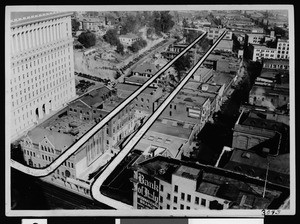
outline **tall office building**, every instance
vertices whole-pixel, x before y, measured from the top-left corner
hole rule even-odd
[[[18,137],[25,131],[36,124],[46,115],[54,111],[59,109],[76,96],[75,87],[74,65],[73,52],[73,41],[71,33],[71,17],[72,13],[68,12],[11,12],[10,34],[11,56],[10,73],[11,117],[11,138],[14,139]]]

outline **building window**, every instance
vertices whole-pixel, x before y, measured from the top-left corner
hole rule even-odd
[[[202,206],[206,206],[206,199],[201,198],[203,199],[201,199],[201,204]]]
[[[171,196],[168,192],[167,197],[167,199],[170,200],[170,196]]]
[[[174,196],[174,203],[177,203],[177,196]]]
[[[180,204],[180,209],[184,209],[184,205],[182,204]]]
[[[178,186],[176,184],[174,187],[174,192],[176,192],[177,194],[178,190]]]
[[[161,195],[160,197],[160,201],[162,204],[163,200],[163,197]]]
[[[185,193],[181,193],[181,199],[184,200],[185,200]]]
[[[199,205],[199,197],[195,197],[195,204]]]
[[[163,191],[164,189],[163,185],[160,185],[160,191]]]
[[[189,210],[190,210],[190,207],[189,206],[185,207]]]
[[[167,205],[167,209],[170,209],[170,205],[168,203]]]
[[[187,197],[187,201],[190,202],[191,202],[191,195],[188,194]]]

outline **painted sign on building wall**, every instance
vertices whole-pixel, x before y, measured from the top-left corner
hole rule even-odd
[[[140,209],[159,209],[159,180],[156,179],[146,174],[139,172],[138,174],[137,195],[137,208]]]

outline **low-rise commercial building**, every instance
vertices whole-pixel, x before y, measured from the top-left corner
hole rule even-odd
[[[276,121],[275,119],[266,119],[267,116],[258,110],[251,110],[249,111],[242,111],[240,117],[236,123],[233,130],[233,134],[232,147],[235,148],[247,150],[264,142],[270,139],[274,138],[277,142],[282,140],[283,136],[286,132],[288,127],[284,123]]]
[[[185,123],[174,120],[168,119],[160,119],[159,117],[156,121],[145,134],[135,147],[136,150],[144,151],[139,161],[145,160],[155,156],[160,155],[167,157],[175,158],[180,159],[183,152],[188,149],[195,136],[196,132],[196,125],[189,123]]]
[[[224,209],[265,209],[270,207],[278,209],[289,195],[289,189],[285,187],[278,187],[269,183],[265,192],[264,181],[249,177],[222,169],[209,166],[194,164],[160,156],[157,156],[153,158],[140,163],[133,167],[134,171],[134,175],[131,180],[134,186],[133,203],[134,208],[139,209],[168,209],[173,210]]]
[[[54,161],[63,151],[67,149],[96,124],[113,109],[125,99],[117,96],[115,92],[106,87],[102,87],[86,94],[70,103],[67,108],[44,122],[36,128],[32,130],[22,139],[21,144],[25,160],[28,165],[35,167],[44,167]],[[50,181],[63,187],[89,197],[90,179],[90,175],[106,164],[119,150],[118,146],[128,136],[134,131],[136,125],[135,114],[132,103],[126,107],[106,125],[101,129],[82,146],[62,165],[50,176],[45,177],[45,181]]]
[[[284,60],[280,59],[267,59],[263,60],[263,68],[274,69],[278,69],[289,70],[289,60],[285,59]]]
[[[225,87],[225,84],[221,85],[220,85],[213,83],[201,83],[193,81],[189,81],[184,87],[181,91],[189,95],[189,94],[192,95],[205,97],[209,97],[211,102],[211,113],[215,112],[219,110],[220,110],[220,106],[222,105]]]
[[[142,111],[149,115],[153,113],[154,109],[154,103],[163,95],[162,90],[161,88],[148,87],[134,100],[133,104],[135,110],[141,113]],[[128,84],[124,83],[120,83],[116,85],[117,95],[122,98],[126,98],[128,97],[139,88],[141,87],[137,85]]]
[[[254,61],[265,59],[276,59],[277,55],[277,49],[275,48],[270,48],[264,45],[256,44],[249,44],[249,47],[248,47],[250,59]]]
[[[288,187],[290,186],[290,168],[289,164],[290,158],[290,154],[286,153],[277,155],[267,155],[264,157],[258,154],[254,151],[250,149],[251,150],[245,150],[234,148],[232,154],[228,163],[223,167],[226,169],[241,173],[265,180],[270,182]],[[263,152],[263,147],[259,149]],[[268,169],[268,175],[266,178],[267,171]]]
[[[197,131],[199,132],[203,128],[209,117],[211,113],[211,102],[209,97],[194,96],[180,92],[165,109],[161,115],[162,118],[166,118],[173,119],[178,121],[190,123],[197,124]],[[156,107],[160,105],[164,100],[166,96],[164,96],[159,99]]]
[[[245,42],[247,45],[250,44],[262,44],[263,41],[264,43],[265,34],[263,33],[247,33],[245,36]]]
[[[277,42],[277,58],[280,59],[289,59],[289,40],[287,39],[278,39]]]
[[[206,29],[208,33],[207,36],[208,39],[217,39],[224,31],[224,29],[216,28],[218,27],[211,27],[207,28],[203,28]],[[232,40],[232,31],[227,31],[227,32],[223,39],[226,40]]]
[[[289,89],[287,88],[283,88],[279,86],[254,85],[250,91],[249,96],[249,104],[253,105],[262,106],[269,108],[269,110],[274,110],[283,106],[288,105],[289,105]]]
[[[229,40],[228,38],[228,40],[224,39],[225,40],[221,40],[214,50],[216,51],[231,52],[232,52],[233,48],[233,40]]]

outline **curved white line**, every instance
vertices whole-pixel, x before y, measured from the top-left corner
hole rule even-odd
[[[178,85],[175,89],[158,108],[148,119],[145,123],[139,130],[130,140],[122,150],[108,166],[102,173],[94,182],[92,185],[91,190],[92,197],[99,202],[104,203],[114,208],[119,209],[133,209],[133,206],[127,204],[116,200],[106,196],[101,193],[100,188],[104,182],[117,166],[126,156],[138,142],[147,131],[168,105],[188,81],[191,77],[202,64],[212,51],[224,37],[227,31],[225,30],[213,45],[197,63],[190,71],[185,77]]]
[[[90,138],[106,124],[125,107],[144,90],[157,78],[164,72],[178,59],[207,34],[205,31],[201,36],[197,38],[179,54],[168,63],[151,78],[143,85],[138,89],[129,97],[120,104],[110,113],[105,117],[97,124],[92,128],[76,142],[59,156],[51,164],[44,168],[39,169],[30,167],[13,160],[11,160],[11,167],[28,174],[34,176],[39,177],[48,175],[52,172],[59,166],[69,157],[75,152]]]

